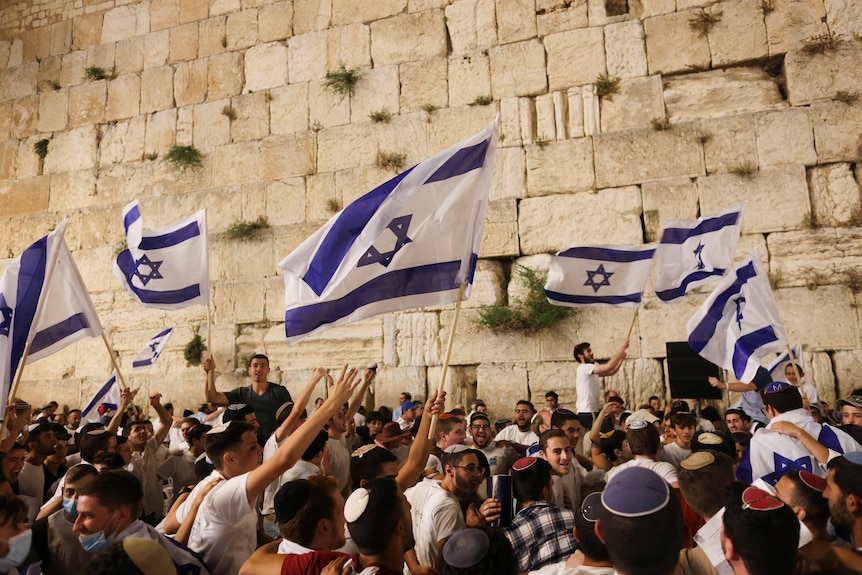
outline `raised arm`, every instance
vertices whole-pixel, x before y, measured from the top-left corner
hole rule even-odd
[[[346,421],[352,421],[355,415],[358,411],[363,401],[368,388],[376,375],[376,368],[366,368],[364,371],[362,380],[357,392],[349,404],[348,409],[345,415]]]
[[[626,351],[629,345],[629,340],[627,337],[621,345],[617,352],[607,363],[594,365],[593,374],[603,377],[610,376],[616,374],[621,366],[623,361],[626,357]]]
[[[206,373],[205,391],[206,401],[215,405],[229,405],[229,401],[224,393],[217,391],[215,387],[215,364],[214,360],[211,356],[203,361],[203,368]]]
[[[723,382],[716,377],[710,376],[708,380],[711,386],[724,390],[739,392],[756,391],[757,387],[754,383],[732,382]]]
[[[4,453],[8,453],[22,432],[29,422],[29,412],[24,414],[19,415],[16,411],[16,406],[14,402],[9,404],[6,409],[6,420],[4,423],[9,430],[9,434],[0,443],[0,450]]]
[[[807,449],[812,453],[820,464],[825,465],[828,463],[830,456],[830,450],[819,442],[807,432],[792,423],[785,421],[773,421],[769,427],[769,431],[774,432],[799,440],[803,445]]]
[[[153,437],[160,446],[163,443],[169,432],[172,423],[172,419],[169,413],[160,402],[161,398],[161,393],[155,393],[150,396],[150,403],[157,413],[159,417],[161,425]]]
[[[300,417],[302,412],[306,407],[310,399],[317,384],[326,376],[327,372],[325,368],[321,367],[316,367],[313,371],[310,379],[299,395],[290,414],[280,426],[276,430],[276,441],[281,442],[290,432],[295,426]]]
[[[612,408],[613,403],[605,403],[598,415],[594,420],[588,436],[589,439],[593,444],[600,445],[601,435],[601,428],[604,420]]]
[[[433,441],[428,439],[432,416],[442,414],[445,409],[445,390],[438,396],[436,389],[426,403],[425,408],[418,431],[410,448],[407,459],[398,472],[396,480],[403,491],[414,485],[421,476],[433,445]]]
[[[198,494],[190,506],[184,521],[179,527],[174,538],[174,540],[184,545],[188,545],[188,540],[198,512],[201,505],[206,496],[222,479],[215,479],[206,485]]]
[[[114,415],[106,428],[110,433],[115,434],[117,433],[122,417],[126,410],[132,403],[138,391],[137,389],[133,390],[126,388],[121,391],[121,404]]]

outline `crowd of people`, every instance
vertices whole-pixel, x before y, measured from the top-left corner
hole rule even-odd
[[[157,393],[148,398],[154,421],[136,403],[136,391],[125,389],[117,409],[92,422],[53,401],[36,411],[19,400],[8,405],[0,445],[0,573],[90,574],[309,574],[608,575],[861,573],[862,565],[862,388],[828,407],[797,367],[785,383],[760,373],[754,382],[708,381],[712,386],[742,393],[739,404],[721,413],[706,400],[666,402],[655,396],[643,405],[629,405],[618,392],[601,387],[601,378],[616,373],[626,356],[627,339],[606,363],[598,363],[588,342],[574,346],[576,404],[569,410],[553,389],[542,390],[546,404],[538,409],[529,398],[516,398],[511,412],[492,414],[480,398],[466,408],[446,405],[445,392],[424,399],[402,392],[394,409],[363,407],[376,372],[345,367],[335,374],[317,367],[295,400],[285,387],[268,381],[269,359],[256,354],[248,369],[251,384],[228,391],[217,390],[214,359],[206,359],[202,406],[179,415]],[[320,383],[325,381],[326,397],[312,398]]]

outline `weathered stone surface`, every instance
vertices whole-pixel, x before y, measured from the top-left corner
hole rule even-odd
[[[177,65],[174,77],[174,100],[176,106],[184,106],[202,103],[207,98],[208,78],[207,60],[196,60],[189,62],[184,62]]]
[[[709,45],[713,67],[726,66],[733,63],[760,58],[768,55],[767,33],[762,10],[758,4],[741,0],[734,0],[727,2],[722,2],[720,6],[721,15],[720,20],[708,32]]]
[[[852,228],[826,228],[770,234],[767,239],[770,257],[770,270],[778,280],[779,286],[803,286],[816,279],[821,283],[845,283],[851,273],[856,273],[862,263],[862,230]]]
[[[497,148],[496,153],[496,163],[491,187],[490,200],[526,197],[526,163],[524,150],[518,146],[517,148]]]
[[[253,261],[267,262],[275,260],[274,246],[272,242],[264,240],[229,240],[223,237],[209,243],[210,253],[210,280],[259,280],[262,270],[257,266],[248,265]]]
[[[169,66],[145,70],[141,75],[141,94],[140,113],[150,113],[174,107],[173,86],[173,68]]]
[[[303,34],[312,31],[321,30],[328,27],[331,19],[331,0],[296,0],[294,3],[294,34]]]
[[[275,134],[286,135],[293,134],[307,130],[309,126],[308,83],[300,83],[277,88],[270,91],[271,98],[270,105],[270,133]]]
[[[572,2],[567,4],[556,0],[536,0],[536,21],[538,36],[541,37],[551,34],[579,28],[585,28],[589,25],[588,18],[588,6],[586,2]]]
[[[490,257],[513,256],[519,255],[518,232],[517,203],[515,199],[508,199],[490,202],[485,223],[483,239],[479,253],[479,257]]]
[[[195,106],[193,113],[194,126],[193,131],[193,142],[196,147],[203,150],[208,150],[230,142],[230,119],[222,113],[226,106],[230,106],[230,100],[216,100]]]
[[[170,30],[170,44],[168,60],[169,63],[175,63],[188,61],[197,58],[198,46],[198,32],[199,28],[197,23],[192,23],[174,28]]]
[[[375,66],[422,60],[446,55],[446,34],[443,10],[433,10],[425,13],[403,14],[371,23],[371,55]]]
[[[449,366],[443,388],[446,393],[446,407],[459,407],[469,412],[470,404],[476,396],[476,366]],[[432,393],[439,387],[442,374],[442,366],[429,366],[427,370],[428,394]],[[425,394],[419,397],[425,398]]]
[[[587,28],[549,35],[543,40],[547,54],[547,68],[548,84],[551,91],[594,82],[599,75],[606,72],[604,38],[602,28]]]
[[[662,178],[680,176],[698,176],[704,173],[703,159],[696,141],[698,134],[695,128],[679,126],[667,131],[657,131],[649,130],[604,134],[594,137],[594,150],[597,187],[601,188],[624,185]]]
[[[298,177],[267,183],[265,193],[265,212],[271,225],[276,226],[288,224],[301,223],[305,221],[305,198],[306,188],[304,178]]]
[[[382,0],[375,2],[366,3],[347,0],[332,0],[332,25],[340,25],[361,22],[365,23],[386,18],[406,11],[407,5],[407,0]]]
[[[379,149],[388,150],[397,150],[407,154],[407,166],[412,162],[418,163],[436,152],[429,149],[428,134],[429,125],[424,117],[424,113],[404,116],[395,116],[389,122],[375,125]],[[382,182],[373,182],[374,186]],[[389,173],[386,178],[392,177]]]
[[[175,27],[179,24],[179,0],[151,0],[149,12],[151,21],[150,28],[154,31]]]
[[[708,293],[690,293],[676,305],[668,305],[660,302],[654,298],[646,298],[640,309],[637,322],[640,329],[641,338],[640,343],[643,357],[652,358],[666,358],[666,343],[687,341],[686,323],[707,297]]]
[[[491,82],[494,99],[499,99],[515,96],[524,96],[542,93],[547,89],[547,76],[545,72],[545,49],[536,39],[512,44],[498,46],[490,50],[491,76]]]
[[[655,241],[659,239],[661,230],[665,222],[672,219],[693,219],[698,216],[698,194],[696,186],[689,178],[675,178],[644,183],[641,187],[643,199],[643,210],[646,233],[648,241]]]
[[[675,0],[633,0],[629,5],[629,12],[637,18],[643,19],[652,16],[674,12],[676,8],[676,4]]]
[[[18,216],[31,213],[35,214],[46,210],[49,202],[49,178],[44,176],[26,179],[20,179],[0,187],[0,212],[6,217]],[[19,250],[11,252],[16,255]],[[29,233],[24,236],[29,237]]]
[[[502,302],[506,292],[506,279],[503,263],[497,260],[485,259],[479,259],[476,269],[469,299],[462,302],[462,309],[477,308],[483,305],[489,305]]]
[[[500,45],[526,40],[536,37],[537,31],[536,25],[535,2],[531,0],[496,0],[496,7],[497,32]]]
[[[387,364],[378,367],[377,375],[372,385],[373,393],[373,405],[377,408],[384,405],[393,408],[398,405],[399,394],[404,391],[410,392],[413,397],[420,397],[427,398],[426,367],[395,367]],[[432,383],[435,389],[440,380],[436,380]],[[449,404],[447,397],[447,410]]]
[[[87,53],[84,51],[78,51],[67,54],[62,57],[62,62],[61,69],[58,80],[62,86],[68,86],[80,84],[82,82],[84,73],[83,71],[87,64]],[[0,82],[0,91],[6,88],[1,81]]]
[[[243,55],[238,53],[227,53],[210,58],[208,64],[208,98],[212,100],[234,96],[241,92],[243,84],[244,62]]]
[[[205,19],[209,14],[209,0],[179,0],[179,23],[185,23]]]
[[[100,143],[100,167],[109,166],[123,162],[132,162],[140,160],[144,153],[144,148],[146,121],[144,117],[137,117],[128,121],[115,123],[104,127],[102,139]],[[105,171],[100,171],[100,178],[105,176]],[[142,182],[138,189],[146,189]],[[126,181],[125,176],[121,180]]]
[[[43,138],[39,135],[35,135],[20,141],[17,148],[18,161],[16,167],[16,178],[18,180],[36,177],[42,174],[42,161],[34,152],[34,145]],[[51,150],[51,144],[49,140],[49,154]]]
[[[50,192],[49,209],[58,212],[68,212],[84,206],[97,205],[105,199],[97,197],[96,176],[94,172],[90,170],[59,173],[51,175],[50,184]]]
[[[315,148],[315,138],[309,134],[294,139],[278,136],[269,137],[261,140],[260,147],[262,170],[264,178],[272,180],[280,179],[280,180],[312,174],[314,170]]]
[[[362,77],[357,84],[355,94],[351,97],[350,106],[351,119],[355,124],[368,118],[372,112],[384,109],[393,114],[397,114],[399,110],[399,82],[397,66],[388,66],[375,68],[364,72]]]
[[[235,281],[225,280],[217,283],[212,289],[212,305],[213,319],[218,322],[232,321],[237,322],[257,322],[264,320],[264,286],[259,279]]]
[[[134,36],[137,26],[137,13],[134,6],[119,6],[111,10],[107,11],[104,15],[101,32],[101,43],[106,44],[123,40],[130,37]]]
[[[347,69],[366,68],[372,67],[370,48],[370,29],[367,25],[357,23],[330,29],[327,36],[327,55],[328,69],[335,70],[343,63]]]
[[[497,34],[495,4],[494,0],[456,0],[445,7],[446,26],[452,46],[452,51],[455,56],[489,48],[497,43]]]
[[[269,133],[269,103],[264,92],[247,94],[233,98],[231,105],[236,115],[236,119],[231,121],[231,139],[235,142],[257,140],[266,137]]]
[[[228,14],[225,26],[225,35],[227,39],[227,44],[226,49],[231,50],[244,49],[253,46],[257,42],[258,30],[258,18],[257,10],[252,9]],[[214,12],[211,7],[211,14]]]
[[[808,111],[804,109],[790,109],[755,115],[754,120],[756,135],[758,159],[761,166],[788,164],[814,165],[818,159],[814,146],[814,138]]]
[[[105,82],[95,82],[73,87],[69,91],[69,122],[71,127],[77,127],[89,124],[95,124],[103,121],[106,108],[106,89]]]
[[[809,188],[811,192],[812,214],[813,221],[820,226],[828,226],[847,225],[854,216],[862,212],[862,204],[860,204],[860,188],[853,176],[850,164],[832,164],[824,166],[818,166],[810,169],[808,173]]]
[[[143,69],[149,69],[164,66],[167,62],[170,44],[169,39],[170,38],[168,29],[158,32],[147,34],[144,39]]]
[[[528,375],[525,363],[504,363],[500,364],[482,363],[476,369],[477,384],[476,389],[476,396],[484,400],[490,413],[497,414],[497,417],[513,417],[515,403],[520,399],[525,399],[529,397]]]
[[[41,93],[39,99],[39,115],[38,130],[42,132],[58,132],[64,130],[68,123],[69,89],[62,89],[60,90],[53,90]]]
[[[650,74],[681,72],[708,68],[710,63],[710,51],[707,39],[690,28],[689,21],[693,12],[683,11],[646,18],[643,23],[646,40],[646,51]]]
[[[47,154],[44,163],[44,174],[50,174],[60,172],[94,168],[97,155],[97,129],[91,125],[54,134],[50,147],[62,153]]]
[[[440,350],[437,346],[437,336],[439,328],[437,313],[418,312],[420,313],[408,313],[388,314],[384,316],[384,360],[387,365],[396,366],[418,366],[437,365],[441,363]]]
[[[607,72],[609,76],[624,79],[641,77],[647,75],[647,69],[646,47],[643,26],[639,20],[631,20],[625,22],[610,24],[604,28],[605,51],[607,63]]]
[[[831,31],[850,36],[858,35],[862,34],[862,8],[857,3],[847,0],[827,0],[824,2],[826,10],[827,23]]]
[[[862,353],[858,350],[851,351],[837,351],[831,354],[837,381],[838,392],[835,396],[835,399],[845,398],[852,394],[854,390],[860,388],[859,377],[859,373],[862,372]],[[829,405],[835,405],[835,401],[830,401]],[[821,395],[822,400],[829,401],[829,400]]]
[[[823,286],[815,289],[799,288],[787,288],[775,290],[774,294],[785,329],[791,341],[802,339],[808,342],[813,349],[824,350],[844,350],[858,348],[860,331],[857,323],[858,319],[852,307],[854,297],[846,286]],[[813,321],[798,310],[817,310],[818,321]]]
[[[602,390],[615,390],[624,398],[627,408],[634,410],[640,405],[648,403],[649,397],[653,395],[665,398],[664,372],[662,362],[655,359],[643,358],[625,360],[616,375],[601,379]],[[571,378],[574,382],[574,374]]]
[[[309,119],[312,129],[318,129],[344,125],[350,123],[350,98],[336,94],[325,87],[323,82],[319,80],[309,82],[308,87]]]
[[[479,97],[491,95],[490,67],[488,56],[480,52],[449,58],[448,78],[449,82],[449,106],[457,106],[471,104]]]
[[[198,47],[199,57],[205,57],[223,53],[226,49],[226,36],[225,31],[226,21],[226,17],[222,16],[202,20],[199,24],[199,45]]]
[[[318,172],[336,171],[341,169],[359,167],[372,164],[376,161],[378,148],[376,138],[369,136],[367,129],[361,126],[342,126],[321,130],[317,136],[318,153],[317,158],[317,168]]]
[[[260,142],[253,141],[227,145],[216,148],[213,154],[213,178],[215,185],[222,186],[253,181],[259,179],[260,166],[258,162]]]
[[[144,55],[145,39],[141,36],[137,36],[117,43],[116,56],[116,72],[120,74],[138,73],[144,69]]]
[[[554,95],[560,92],[554,92],[540,95],[535,97],[536,137],[536,142],[546,142],[566,138],[564,133],[557,137],[556,115],[554,101]]]
[[[635,185],[623,188],[613,188],[601,190],[597,193],[582,192],[563,196],[548,196],[521,200],[519,208],[519,229],[522,253],[527,254],[554,252],[577,245],[626,244],[638,244],[642,242],[640,190]],[[602,226],[595,223],[604,221],[607,205],[615,205],[614,226]]]
[[[280,2],[261,7],[258,14],[258,33],[260,42],[268,42],[287,39],[291,36],[294,10],[293,2]]]
[[[10,135],[14,138],[23,138],[34,134],[37,130],[39,100],[38,96],[34,95],[16,100],[12,108],[12,113],[10,131]]]
[[[608,132],[651,127],[651,121],[656,118],[663,118],[665,113],[662,89],[662,80],[660,76],[647,76],[621,81],[618,93],[614,94],[611,99],[607,97],[601,99],[601,118],[602,132]]]
[[[0,146],[0,180],[11,180],[15,178],[15,173],[17,156],[18,144],[11,142],[3,142]]]
[[[528,146],[526,152],[527,182],[527,193],[529,197],[589,190],[595,186],[595,177],[593,169],[593,148],[591,139],[583,138],[548,143],[541,146],[537,145]]]
[[[276,357],[278,362],[285,365],[311,367],[325,365],[339,368],[347,363],[353,366],[363,367],[382,363],[383,347],[383,318],[379,316],[342,327],[333,328],[310,337],[299,344],[289,347],[285,341],[284,325],[272,326],[266,336],[265,343],[268,355]]]
[[[830,102],[811,106],[811,119],[814,129],[815,145],[818,157],[818,163],[845,161],[855,162],[862,158],[862,137],[858,128],[862,123],[862,106],[849,106],[845,104],[836,102]]]
[[[85,50],[89,47],[100,43],[101,37],[101,32],[104,18],[101,12],[96,14],[85,14],[77,15],[72,21],[72,49],[79,50]]]
[[[773,11],[765,15],[765,19],[770,55],[782,54],[801,47],[803,40],[826,33],[827,29],[825,22],[826,14],[823,2],[816,0],[778,0],[772,3]]]
[[[288,43],[288,59],[289,79],[290,83],[303,82],[324,77],[327,71],[327,32],[319,31],[291,37]],[[333,70],[337,69],[336,65]]]
[[[758,162],[753,117],[749,115],[736,116],[717,118],[702,121],[699,136],[703,143],[704,155],[708,174],[728,172],[738,167],[747,165],[756,166]]]
[[[842,91],[850,93],[862,91],[862,76],[855,74],[847,74],[847,70],[857,69],[862,61],[862,46],[859,42],[843,41],[834,49],[820,54],[807,54],[801,50],[793,50],[786,55],[784,66],[787,83],[788,102],[793,106],[803,105],[832,98],[837,92]]]
[[[405,63],[399,66],[401,88],[400,93],[400,107],[403,113],[415,112],[423,109],[424,106],[444,107],[448,105],[447,58],[435,58],[425,61]]]

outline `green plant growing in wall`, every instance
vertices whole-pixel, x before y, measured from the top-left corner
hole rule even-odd
[[[203,154],[193,146],[181,146],[173,145],[164,156],[164,160],[170,164],[174,168],[182,172],[188,169],[197,169],[202,166],[203,158]]]
[[[126,239],[124,239],[114,247],[113,254],[113,259],[116,259],[119,254],[128,249],[128,244]]]
[[[845,279],[845,284],[853,294],[859,294],[862,290],[862,273],[857,269],[851,269],[844,273]]]
[[[253,239],[257,236],[259,232],[270,227],[268,220],[265,216],[259,216],[256,220],[250,221],[241,220],[237,219],[229,226],[225,232],[226,238],[230,240],[248,240]]]
[[[757,172],[757,168],[751,161],[746,161],[735,166],[730,170],[732,174],[740,177],[749,178],[753,176]]]
[[[391,152],[379,151],[377,156],[376,165],[383,169],[390,169],[394,171],[400,170],[403,166],[406,159],[406,154],[395,152]]]
[[[107,72],[104,68],[97,66],[89,66],[84,69],[85,79],[92,81],[105,79],[112,80],[116,78],[118,74],[116,66],[112,66]]]
[[[144,158],[148,161],[154,161],[159,158],[158,157],[159,153],[154,151],[152,152],[146,153],[144,154]]]
[[[619,92],[621,79],[617,77],[611,77],[607,74],[600,74],[595,81],[596,95],[611,102],[613,100],[613,96]]]
[[[860,96],[859,92],[853,91],[842,91],[835,92],[834,100],[849,105],[853,105],[859,100]]]
[[[670,120],[666,117],[661,118],[652,118],[651,123],[652,128],[656,131],[666,131],[671,129],[671,125]]]
[[[324,87],[330,90],[334,93],[340,96],[342,100],[347,96],[351,96],[354,94],[356,85],[361,77],[361,73],[356,69],[348,69],[343,62],[336,71],[328,71],[325,76]]]
[[[718,23],[721,21],[722,11],[713,9],[711,11],[701,8],[692,15],[688,21],[689,28],[697,32],[700,37],[706,36],[711,29]]]
[[[369,117],[374,123],[388,123],[391,118],[391,113],[384,107],[383,109],[375,111],[370,112]]]
[[[229,104],[224,106],[221,113],[225,116],[230,120],[233,121],[237,119],[237,113],[235,109]]]
[[[194,335],[190,341],[186,345],[183,352],[183,356],[187,366],[199,366],[202,362],[203,356],[203,352],[207,350],[207,347],[201,335],[195,331]]]
[[[802,51],[807,55],[823,54],[835,50],[844,37],[831,31],[803,40],[803,46]]]
[[[34,143],[34,150],[38,157],[43,161],[47,155],[48,151],[49,141],[48,139],[42,139]]]
[[[470,106],[485,106],[490,105],[493,101],[493,97],[489,95],[480,95],[475,98],[474,101],[468,104]]]
[[[335,198],[331,198],[326,201],[326,207],[329,212],[333,213],[337,213],[342,209],[339,201]]]

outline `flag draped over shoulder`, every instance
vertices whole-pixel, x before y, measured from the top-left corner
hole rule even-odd
[[[128,247],[117,256],[113,269],[114,274],[125,289],[144,306],[162,309],[179,309],[196,304],[208,304],[210,295],[209,282],[206,219],[205,211],[199,211],[190,217],[165,227],[149,230],[143,229],[142,218],[137,201],[133,201],[123,209],[123,221],[126,232]]]
[[[771,376],[773,381],[789,382],[785,374],[785,368],[791,364],[790,357],[787,351],[785,350],[777,356],[767,368]],[[802,346],[799,341],[791,346],[791,350],[793,354],[793,358],[797,366],[804,372],[804,364],[802,352]]]
[[[662,301],[671,302],[682,297],[694,287],[708,283],[723,276],[732,264],[735,250],[739,238],[744,207],[742,204],[730,207],[720,214],[712,217],[703,217],[696,220],[670,220],[665,223],[657,250],[656,276],[655,293]]]
[[[132,365],[134,371],[149,369],[155,362],[164,349],[173,332],[173,327],[166,329],[154,336],[142,350],[134,359]]]
[[[766,274],[756,251],[752,251],[747,258],[726,276],[687,324],[689,346],[697,353],[709,361],[732,371],[739,381],[748,382],[752,380],[764,357],[773,352],[779,351],[787,345],[787,338],[782,325]]]
[[[493,171],[498,119],[481,132],[400,174],[359,198],[334,216],[279,264],[284,274],[286,307],[285,328],[288,343],[296,343],[314,333],[383,313],[419,307],[449,303],[456,300],[461,285],[465,285],[465,297],[469,297],[469,290],[479,252]]]
[[[95,394],[82,411],[82,419],[94,422],[99,421],[100,416],[112,411],[116,411],[121,403],[121,395],[116,372],[115,371]]]
[[[655,244],[641,246],[617,246],[574,247],[558,253],[552,258],[544,291],[549,301],[557,305],[570,306],[612,305],[617,306],[639,306],[649,276],[655,251]]]
[[[64,239],[67,218],[54,231],[37,241],[11,262],[0,279],[0,387],[0,414],[5,408],[14,378],[29,344],[26,364],[45,357],[85,337],[95,337],[101,333],[101,325],[83,281]]]

